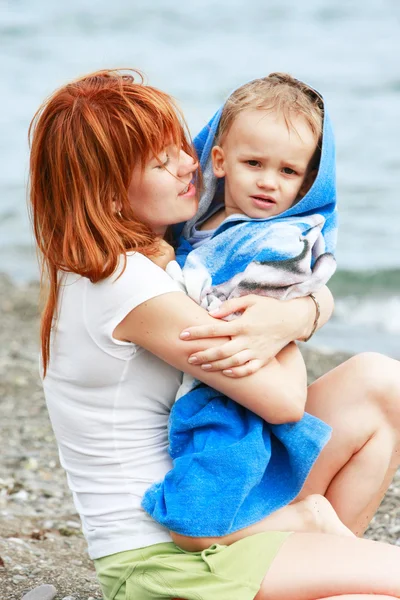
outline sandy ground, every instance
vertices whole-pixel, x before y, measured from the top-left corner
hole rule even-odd
[[[20,600],[24,593],[43,583],[53,584],[57,589],[57,600],[70,596],[75,600],[100,599],[101,595],[96,579],[93,566],[87,555],[85,542],[80,531],[80,523],[67,488],[65,475],[60,466],[55,443],[45,406],[38,373],[38,332],[37,301],[38,289],[36,284],[17,289],[5,276],[0,276],[0,407],[1,411],[0,430],[2,449],[0,460],[0,600]],[[367,533],[367,537],[400,544],[400,474],[398,474]],[[345,354],[327,354],[306,348],[305,352],[310,378],[315,378],[346,359]]]

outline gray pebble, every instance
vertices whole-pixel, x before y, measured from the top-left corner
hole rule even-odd
[[[16,575],[12,577],[13,583],[17,584],[26,579],[26,576],[24,575]]]
[[[68,597],[65,597],[61,600],[77,600],[72,596],[66,596]]]
[[[17,492],[11,496],[13,500],[16,500],[20,502],[24,502],[28,500],[29,496],[28,492],[24,489],[21,489],[21,490]]]
[[[81,524],[78,522],[70,520],[69,519],[66,523],[67,527],[77,529],[81,529]]]
[[[43,528],[46,529],[52,529],[54,526],[54,521],[50,520],[45,520],[43,523]]]
[[[4,562],[7,563],[13,562],[12,561],[11,557],[7,556],[9,555],[3,555],[2,557]]]
[[[43,584],[31,590],[26,594],[22,598],[22,600],[53,600],[57,594],[57,590],[53,585],[47,584]]]

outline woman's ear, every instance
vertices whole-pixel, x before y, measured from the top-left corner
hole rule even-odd
[[[311,169],[307,174],[302,185],[302,186],[298,195],[300,199],[304,197],[308,192],[311,188],[316,178],[318,171],[318,169]]]
[[[225,172],[224,165],[225,158],[223,149],[219,146],[215,146],[212,148],[211,155],[214,175],[218,178],[221,178],[225,176]]]
[[[114,214],[121,214],[122,205],[120,201],[118,201],[114,198],[112,201],[113,211]]]

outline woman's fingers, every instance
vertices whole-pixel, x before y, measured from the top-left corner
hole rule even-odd
[[[222,322],[216,320],[214,324],[201,326],[195,326],[187,328],[179,335],[182,340],[189,340],[209,338],[220,337],[228,337],[240,334],[243,328],[238,322],[234,321],[227,322],[223,321]]]
[[[249,295],[231,299],[224,302],[217,310],[210,312],[211,316],[215,318],[224,318],[236,312],[242,312],[254,303],[254,295],[250,294]]]
[[[224,375],[234,378],[239,378],[247,376],[252,374],[256,372],[263,366],[263,362],[259,359],[251,360],[242,366],[230,368],[222,371]]]
[[[245,346],[236,340],[231,340],[218,347],[214,347],[201,351],[195,353],[190,356],[188,360],[191,364],[199,365],[200,366],[209,363],[214,363],[217,361],[223,361],[224,359],[228,359],[247,349]],[[240,362],[233,366],[237,366],[244,363]],[[251,355],[247,360],[254,358]]]
[[[257,371],[264,365],[263,361],[254,358],[254,352],[248,348],[242,349],[239,341],[236,339],[222,345],[222,346],[205,350],[194,354],[188,359],[191,364],[199,365],[204,370],[209,372],[222,371],[226,376],[233,377],[244,377]]]
[[[250,361],[253,357],[253,353],[249,350],[245,350],[227,358],[223,360],[217,360],[211,363],[206,363],[201,365],[202,369],[210,372],[215,371],[220,371],[244,365]]]

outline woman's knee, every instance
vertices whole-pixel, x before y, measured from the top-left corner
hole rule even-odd
[[[373,352],[366,352],[353,356],[348,362],[348,366],[351,376],[356,377],[366,396],[382,409],[383,413],[388,419],[390,424],[397,424],[400,430],[400,362],[396,360],[381,354]]]

